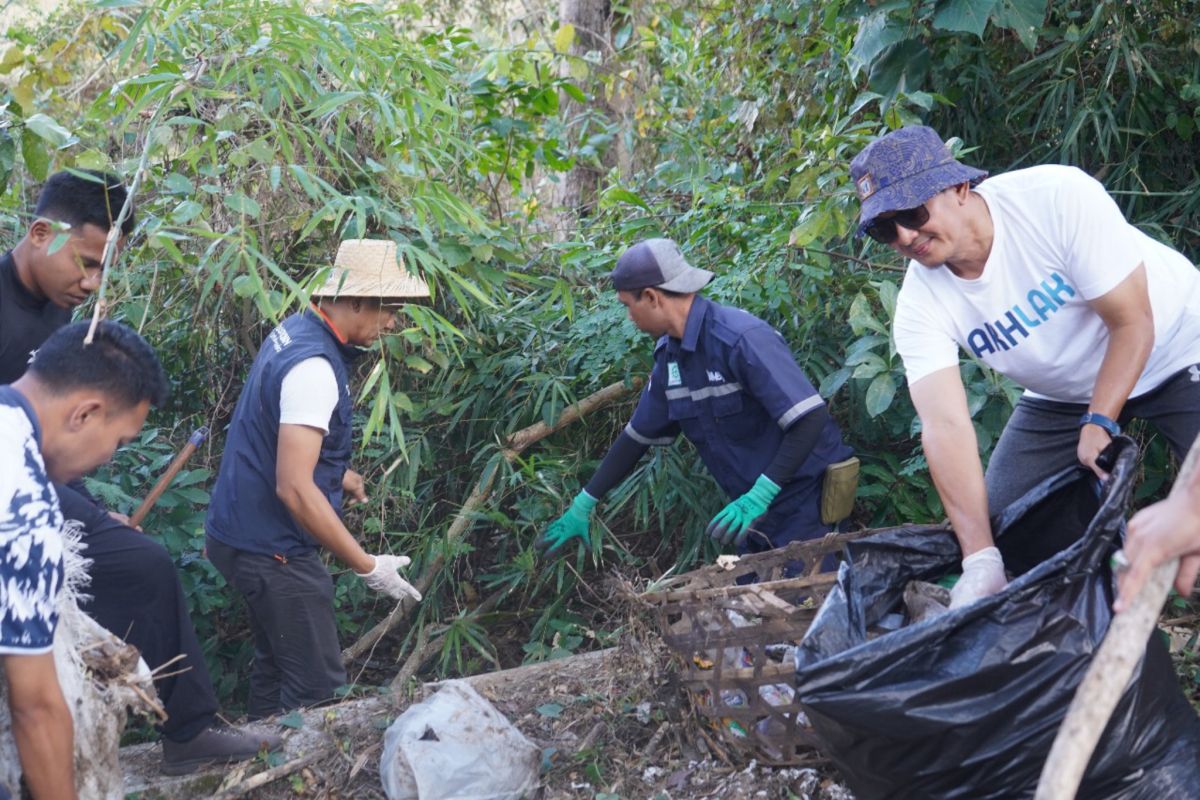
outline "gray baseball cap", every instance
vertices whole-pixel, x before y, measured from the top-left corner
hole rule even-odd
[[[692,267],[685,259],[674,241],[663,238],[652,238],[637,243],[623,252],[610,275],[614,288],[619,291],[630,291],[647,288],[655,288],[682,293],[694,293],[709,283],[714,276],[713,272]]]

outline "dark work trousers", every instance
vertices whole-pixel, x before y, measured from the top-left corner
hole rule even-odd
[[[83,523],[84,556],[93,562],[89,568],[90,585],[84,590],[92,599],[80,603],[81,608],[105,628],[137,648],[152,670],[181,654],[185,657],[170,664],[163,672],[184,672],[154,681],[169,719],[159,727],[162,734],[173,741],[186,742],[214,723],[218,704],[173,560],[163,546],[152,537],[113,520],[102,508],[70,487],[56,484],[65,519]]]
[[[989,513],[993,517],[1047,477],[1068,466],[1078,464],[1077,449],[1080,433],[1079,419],[1087,409],[1086,404],[1066,403],[1034,398],[1022,398],[1015,408],[993,452],[986,473]],[[1182,461],[1200,430],[1200,364],[1180,371],[1149,392],[1127,401],[1118,420],[1122,428],[1135,419],[1147,420],[1167,440],[1174,454]]]
[[[323,702],[333,698],[335,690],[348,682],[342,661],[334,610],[333,579],[316,551],[284,559],[236,549],[209,536],[207,540],[208,557],[230,584],[247,602],[255,647],[246,712],[251,719],[258,719],[282,712]]]

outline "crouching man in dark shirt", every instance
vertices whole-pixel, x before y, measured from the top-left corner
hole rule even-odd
[[[247,759],[256,755],[265,741],[272,748],[279,746],[280,739],[216,724],[217,701],[172,557],[158,541],[128,526],[126,516],[105,510],[76,479],[71,485],[57,487],[64,516],[84,524],[85,557],[91,558],[89,600],[81,607],[104,627],[137,648],[152,670],[182,654],[184,658],[155,683],[169,718],[162,726],[164,772],[181,775],[209,762]],[[16,248],[0,257],[0,384],[12,383],[23,375],[32,355],[52,333],[68,323],[73,310],[99,288],[105,240],[127,197],[124,187],[111,175],[61,172],[49,177],[38,199],[34,219]],[[119,243],[133,230],[133,214],[123,223]]]
[[[0,387],[0,661],[4,668],[13,732],[26,784],[35,797],[76,798],[72,717],[58,681],[52,648],[58,617],[56,602],[64,577],[62,529],[64,520],[52,481],[72,481],[110,459],[116,448],[138,435],[151,404],[161,404],[167,393],[167,381],[153,351],[133,330],[115,323],[101,322],[92,343],[84,345],[88,323],[78,323],[58,331],[42,347],[39,357],[16,383]],[[18,793],[18,787],[0,785],[0,797]]]

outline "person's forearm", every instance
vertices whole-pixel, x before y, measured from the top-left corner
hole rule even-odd
[[[589,495],[598,500],[602,498],[632,471],[636,464],[650,447],[636,441],[623,431],[615,441],[585,488]]]
[[[828,411],[823,407],[818,407],[794,422],[785,432],[778,449],[772,461],[762,473],[781,487],[792,478],[814,449],[829,419]]]
[[[68,708],[60,692],[56,698],[43,703],[24,704],[10,697],[10,708],[13,726],[13,735],[20,759],[23,774],[32,796],[38,800],[73,800],[76,796],[74,769],[73,722]]]
[[[1146,364],[1153,346],[1154,334],[1152,322],[1136,322],[1109,329],[1109,341],[1097,375],[1089,410],[1116,420],[1133,390]]]
[[[340,518],[327,499],[314,483],[297,486],[284,485],[277,487],[277,495],[296,521],[321,545],[358,573],[370,572],[374,565],[374,559],[368,555],[342,522]]]
[[[948,423],[926,428],[922,435],[923,446],[932,477],[961,548],[964,557],[994,545],[987,510],[987,495],[983,472],[977,449],[975,432],[968,419],[967,425]]]

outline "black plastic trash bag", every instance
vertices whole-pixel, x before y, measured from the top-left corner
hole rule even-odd
[[[1032,797],[1046,757],[1073,695],[1110,623],[1113,585],[1109,559],[1124,531],[1124,514],[1137,466],[1137,447],[1121,436],[1102,500],[1098,500],[1091,472],[1073,468],[1049,478],[1003,512],[997,526],[997,542],[1010,569],[1028,569],[999,594],[927,621],[870,640],[866,632],[885,614],[896,611],[909,580],[933,580],[958,568],[960,553],[953,535],[945,529],[919,526],[851,543],[837,580],[797,653],[797,698],[857,799],[983,800]],[[1156,634],[1097,747],[1077,797],[1086,800],[1195,800],[1200,797],[1200,721],[1185,699],[1160,636]],[[1039,564],[1038,559],[1064,543],[1068,548]]]

